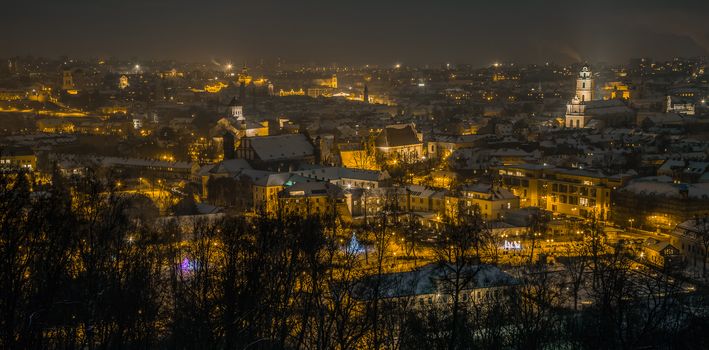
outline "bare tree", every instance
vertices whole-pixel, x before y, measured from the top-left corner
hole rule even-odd
[[[531,265],[534,261],[534,250],[537,243],[548,231],[548,225],[550,220],[549,215],[542,211],[538,211],[530,215],[528,222],[527,236],[531,242],[530,257],[529,261]]]
[[[458,216],[454,218],[447,218],[443,230],[439,233],[440,238],[436,245],[436,255],[443,273],[441,280],[447,294],[452,298],[449,308],[450,316],[450,323],[446,328],[450,333],[448,344],[448,349],[455,349],[461,347],[460,336],[463,330],[465,315],[465,309],[461,300],[463,290],[471,288],[474,284],[475,277],[480,270],[482,262],[486,257],[485,253],[491,251],[490,246],[495,246],[492,238],[477,207],[463,209],[462,204],[458,211]]]
[[[707,278],[707,261],[709,258],[709,217],[705,216],[703,217],[695,217],[694,221],[695,223],[695,234],[696,238],[702,246],[702,253],[703,257],[702,262],[702,276]]]

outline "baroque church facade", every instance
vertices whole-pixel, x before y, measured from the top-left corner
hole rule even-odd
[[[586,113],[586,108],[590,101],[594,101],[594,93],[595,85],[591,70],[588,65],[584,65],[579,73],[576,82],[576,93],[574,97],[567,106],[565,121],[565,126],[568,128],[585,128],[591,118]]]

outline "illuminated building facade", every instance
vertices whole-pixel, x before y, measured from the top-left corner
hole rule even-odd
[[[701,216],[679,223],[670,233],[670,243],[679,250],[679,253],[683,256],[687,266],[692,269],[699,270],[703,269],[704,259],[704,248],[702,240],[702,236],[709,230],[709,219],[705,214]]]
[[[388,185],[391,179],[387,171],[383,171],[365,170],[340,167],[317,167],[311,169],[295,171],[295,174],[308,178],[320,181],[326,181],[339,186],[344,189],[359,188],[370,189],[382,187]]]
[[[38,130],[44,133],[70,133],[75,131],[75,127],[74,123],[63,118],[50,118],[48,119],[40,119],[36,121],[36,125]]]
[[[383,129],[375,139],[376,150],[387,158],[399,158],[406,162],[418,162],[424,155],[423,136],[415,128],[414,124],[399,124],[387,126]]]
[[[631,98],[630,87],[626,84],[619,81],[612,82],[608,82],[604,85],[602,89],[604,94],[603,99],[620,99],[627,100]]]
[[[255,179],[253,186],[253,200],[254,210],[258,213],[263,213],[269,216],[274,216],[278,214],[279,203],[278,194],[287,186],[291,186],[294,182],[290,173],[270,173]]]
[[[37,157],[31,149],[18,148],[14,149],[11,148],[0,151],[0,169],[5,170],[17,170],[21,169],[23,170],[32,171],[37,169]]]
[[[665,102],[665,112],[668,113],[678,113],[678,114],[691,116],[695,115],[695,106],[692,100],[688,98],[684,97],[675,97],[668,95]]]
[[[73,79],[73,75],[71,70],[64,70],[62,76],[62,89],[65,90],[70,90],[75,89],[75,87]]]
[[[318,87],[314,87],[312,88],[308,88],[307,90],[307,94],[309,97],[316,98],[322,96],[330,96],[330,90],[327,88]]]
[[[316,85],[320,87],[328,88],[333,89],[337,89],[338,87],[338,79],[336,74],[333,74],[330,78],[322,79],[314,79],[313,82]]]
[[[643,249],[641,255],[642,261],[660,268],[673,266],[681,261],[681,256],[678,249],[669,242],[657,240],[653,238],[648,238],[643,244]]]
[[[662,230],[667,231],[679,223],[697,216],[703,216],[708,213],[709,203],[709,183],[699,183],[693,184],[675,183],[668,177],[661,176],[635,179],[613,193],[613,221],[619,225],[640,228],[650,231]]]
[[[356,143],[343,143],[338,145],[340,160],[343,167],[368,170],[377,170],[380,168],[377,162],[374,152],[364,144]]]
[[[347,221],[351,221],[351,215],[345,201],[345,197],[343,191],[337,186],[327,182],[299,182],[285,189],[279,193],[279,203],[281,212],[286,215],[296,215],[304,217],[314,216],[321,217],[338,217]]]
[[[228,86],[229,85],[221,81],[216,81],[216,82],[209,84],[205,84],[203,91],[205,92],[212,93],[217,93]],[[198,90],[194,90],[198,92],[200,91]]]
[[[128,78],[126,75],[121,75],[119,79],[118,87],[122,90],[125,89],[130,86]]]
[[[444,94],[447,100],[453,103],[458,105],[467,104],[470,99],[471,95],[469,92],[460,88],[449,88],[444,90]]]
[[[427,156],[436,159],[447,159],[455,151],[462,148],[471,148],[475,146],[487,136],[473,135],[450,136],[448,135],[433,135],[427,142]]]
[[[305,94],[305,92],[302,88],[298,90],[291,89],[287,91],[282,89],[279,90],[279,95],[280,97],[291,96],[304,96]]]
[[[611,211],[611,192],[616,188],[620,187],[628,177],[623,175],[608,176],[599,172],[576,169],[568,169],[542,165],[530,164],[519,164],[521,165],[505,166],[497,169],[502,185],[520,197],[520,207],[538,207],[559,214],[582,218],[596,217],[602,220],[609,220]]]
[[[444,191],[440,191],[425,187],[416,185],[411,185],[404,187],[383,187],[367,189],[358,197],[359,203],[355,202],[353,206],[358,213],[366,213],[367,217],[372,218],[376,216],[384,210],[390,210],[399,212],[403,214],[407,212],[420,214],[424,213],[441,214],[445,211],[445,195]]]
[[[445,199],[446,213],[448,217],[454,218],[460,215],[459,210],[471,209],[477,206],[480,213],[484,218],[493,220],[503,218],[505,213],[511,210],[519,209],[520,205],[520,199],[507,189],[501,188],[496,188],[488,184],[476,184],[461,187],[459,195],[447,194]]]

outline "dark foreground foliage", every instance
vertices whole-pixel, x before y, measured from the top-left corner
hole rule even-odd
[[[292,217],[275,219],[230,217],[211,222],[154,222],[143,199],[118,195],[91,178],[70,189],[57,175],[50,185],[33,184],[26,176],[0,178],[0,349],[137,349],[160,348],[193,349],[572,349],[700,349],[709,347],[707,304],[699,292],[689,296],[656,279],[633,279],[627,258],[622,253],[600,254],[591,238],[587,259],[568,264],[571,283],[530,266],[514,288],[476,303],[460,297],[468,278],[464,273],[484,259],[490,259],[482,223],[474,217],[447,226],[439,233],[443,244],[433,248],[450,272],[443,289],[452,296],[447,302],[428,304],[407,296],[394,301],[384,298],[387,287],[379,278],[391,257],[388,218],[383,213],[361,235],[377,249],[364,260],[343,249],[337,222]],[[578,304],[578,287],[586,284],[592,305],[582,309]],[[363,287],[365,282],[368,298],[353,298]]]

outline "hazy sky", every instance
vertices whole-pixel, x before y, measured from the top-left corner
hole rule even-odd
[[[376,0],[320,1],[230,0],[50,0],[8,1],[0,7],[0,56],[32,54],[36,55],[107,56],[192,60],[227,59],[237,62],[247,59],[282,57],[292,61],[327,63],[367,63],[390,64],[397,62],[417,64],[443,62],[485,64],[498,60],[528,62],[584,60],[620,62],[632,57],[647,56],[658,57],[709,55],[709,0],[638,1],[634,0],[543,1],[521,0],[456,1],[448,0]]]

